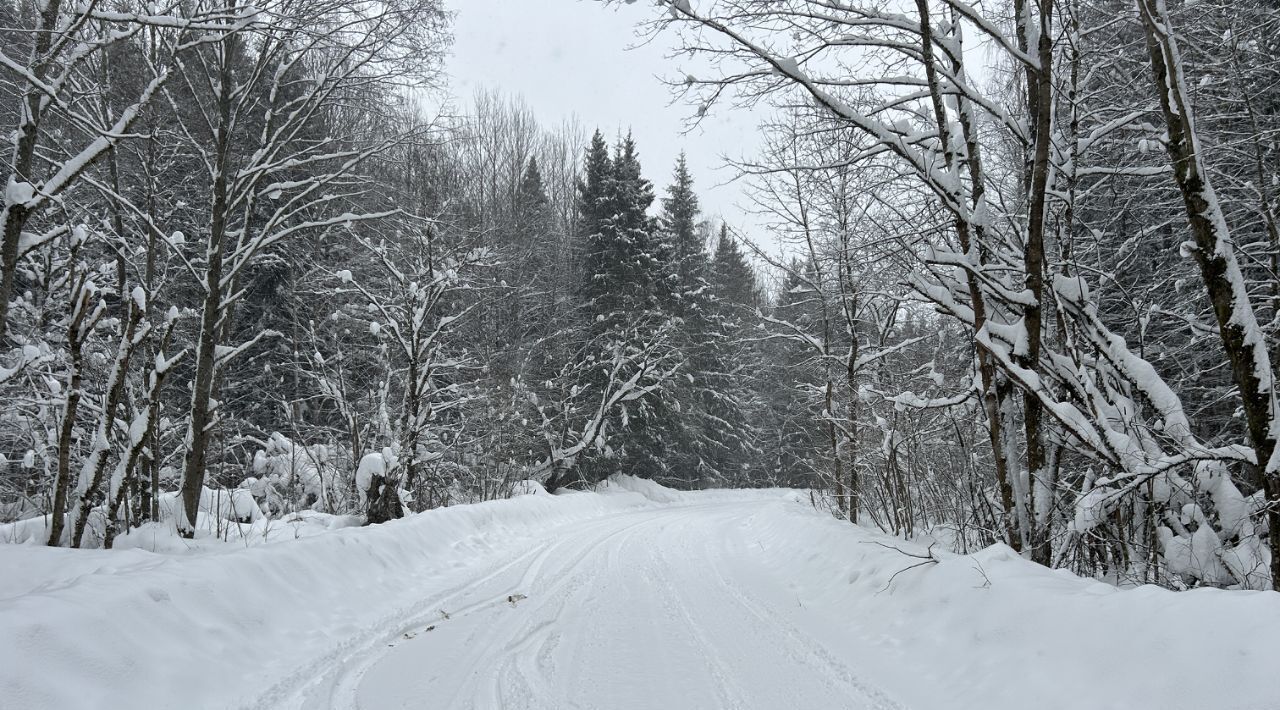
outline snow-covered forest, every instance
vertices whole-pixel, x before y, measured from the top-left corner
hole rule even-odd
[[[899,534],[943,531],[959,552],[1002,541],[1040,563],[1123,582],[1263,588],[1280,585],[1280,421],[1273,379],[1280,350],[1280,62],[1280,15],[1266,3],[930,3],[874,5],[747,1],[668,3],[649,31],[678,33],[684,53],[667,71],[694,118],[746,101],[770,107],[763,150],[736,163],[768,232],[750,234],[700,215],[697,186],[681,161],[658,186],[640,174],[643,145],[571,122],[548,128],[520,100],[488,91],[450,112],[425,109],[447,72],[450,14],[440,1],[136,4],[0,3],[4,42],[0,112],[12,131],[5,150],[0,377],[0,502],[6,540],[95,547],[163,518],[185,534],[307,509],[387,520],[408,511],[506,496],[518,480],[580,487],[621,471],[682,487],[789,485],[824,491],[836,514]]]
[[[440,0],[140,3],[0,0],[0,120],[6,127],[0,220],[0,534],[5,542],[108,549],[145,530],[224,538],[240,526],[306,513],[375,523],[438,507],[508,497],[532,478],[549,489],[585,488],[621,472],[678,488],[785,486],[810,489],[831,514],[896,535],[932,534],[961,554],[1001,541],[1035,562],[1118,583],[1265,589],[1280,586],[1280,415],[1274,383],[1280,341],[1280,11],[1266,2],[1060,1],[868,3],[740,0],[658,2],[646,31],[676,37],[680,51],[662,71],[692,121],[749,104],[766,117],[759,154],[731,157],[764,229],[707,218],[683,159],[656,186],[642,173],[643,148],[623,128],[546,123],[512,94],[488,92],[439,108],[448,70],[451,12]]]
[[[687,156],[655,166],[630,127],[536,112],[513,84],[461,94],[450,87],[454,21],[468,6],[443,0],[0,0],[0,648],[0,707],[164,707],[181,692],[203,707],[402,707],[429,695],[449,707],[623,707],[671,694],[659,707],[1031,707],[1030,695],[1058,690],[1043,707],[1263,707],[1275,697],[1280,568],[1280,5],[1259,0],[592,0],[576,7],[584,33],[602,13],[640,13],[635,41],[672,47],[663,63],[611,70],[614,83],[664,81],[691,141],[725,115],[752,122],[759,141],[722,158],[744,203],[737,217],[707,207],[711,184]],[[182,637],[202,674],[137,675]],[[1154,686],[1106,675],[1127,662],[1157,668]],[[616,677],[657,661],[649,672],[671,684],[618,685]],[[707,683],[681,681],[669,671],[705,663]],[[248,647],[307,650],[258,658]]]

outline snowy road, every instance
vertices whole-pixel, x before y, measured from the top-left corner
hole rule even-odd
[[[609,708],[807,708],[888,709],[902,707],[861,675],[857,663],[825,646],[808,629],[831,627],[830,620],[804,608],[764,561],[743,522],[760,503],[739,502],[631,512],[558,528],[524,552],[473,578],[456,580],[455,591],[423,601],[420,614],[381,638],[318,670],[316,682],[270,702],[279,707],[334,708]]]
[[[0,544],[0,709],[46,710],[186,707],[215,710],[571,709],[964,710],[1280,710],[1280,594],[1202,589],[1179,593],[1151,586],[1123,589],[1030,563],[1002,544],[959,556],[857,527],[813,509],[807,495],[792,490],[679,493],[623,476],[599,492],[533,496],[439,509],[381,526],[339,529],[252,546],[222,543],[198,552],[101,551]]]

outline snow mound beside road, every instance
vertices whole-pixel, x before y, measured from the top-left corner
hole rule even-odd
[[[1150,585],[1124,589],[1032,563],[1001,543],[969,555],[955,555],[819,516],[798,525],[796,508],[784,514],[772,507],[752,513],[742,524],[743,544],[756,547],[765,564],[790,583],[774,592],[784,601],[843,621],[835,627],[808,629],[834,647],[875,649],[863,659],[870,677],[896,692],[908,706],[920,708],[1129,710],[1152,709],[1277,710],[1280,698],[1280,593],[1203,588],[1179,593]]]

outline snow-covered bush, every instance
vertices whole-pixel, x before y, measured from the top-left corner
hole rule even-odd
[[[1270,589],[1270,552],[1256,533],[1263,522],[1263,502],[1261,491],[1245,497],[1232,480],[1226,466],[1218,462],[1201,462],[1195,465],[1191,478],[1170,470],[1151,477],[1147,486],[1121,487],[1111,483],[1092,487],[1077,499],[1070,531],[1076,539],[1088,538],[1101,528],[1112,525],[1132,528],[1137,539],[1142,528],[1154,528],[1159,554],[1155,569],[1144,570],[1145,556],[1136,544],[1127,553],[1139,577],[1169,581],[1175,586],[1215,586],[1251,589]]]
[[[306,446],[296,444],[279,432],[273,432],[262,449],[255,453],[252,465],[254,475],[243,482],[240,487],[248,490],[269,511],[273,513],[305,508],[333,512],[345,507],[349,500],[350,474],[343,475],[334,464],[333,452],[329,446],[321,444]]]

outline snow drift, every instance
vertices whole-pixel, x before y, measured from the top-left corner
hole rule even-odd
[[[1124,710],[1152,709],[1277,710],[1280,698],[1280,594],[1269,591],[1230,591],[1208,588],[1177,592],[1149,585],[1126,590],[1032,563],[1001,543],[969,555],[957,555],[818,516],[799,521],[796,510],[783,514],[771,508],[757,511],[743,522],[744,544],[754,545],[779,578],[792,580],[782,593],[793,603],[841,620],[839,626],[807,629],[836,648],[851,648],[868,668],[867,675],[895,691],[907,706],[921,708]]]

